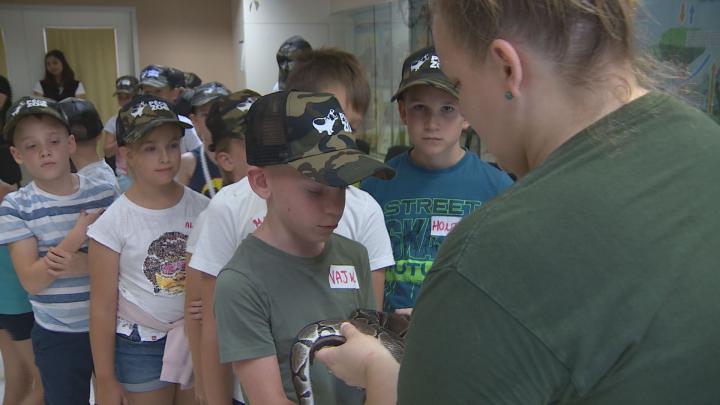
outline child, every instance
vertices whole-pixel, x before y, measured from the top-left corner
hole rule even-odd
[[[74,137],[77,145],[76,151],[70,156],[79,174],[105,181],[113,185],[119,194],[120,190],[116,177],[111,167],[97,153],[97,140],[103,129],[103,124],[94,106],[90,101],[74,98],[66,98],[58,104],[60,110],[66,117],[70,126],[70,132]]]
[[[88,332],[89,286],[87,258],[85,253],[86,229],[100,214],[100,210],[110,205],[117,195],[112,185],[96,179],[74,174],[70,170],[70,155],[75,152],[76,145],[65,118],[59,111],[54,101],[38,97],[23,97],[11,107],[3,133],[11,145],[10,150],[16,162],[24,166],[34,180],[19,190],[6,196],[0,209],[0,244],[8,244],[14,268],[22,285],[29,294],[35,318],[31,336],[36,365],[40,371],[46,404],[86,404],[89,400],[91,375],[93,368]]]
[[[197,245],[189,252],[194,254],[188,259],[189,267],[201,271],[202,301],[208,303],[213,302],[217,274],[232,257],[241,241],[260,226],[266,214],[267,204],[252,191],[247,179],[238,179],[238,183],[227,186],[214,197],[204,214],[203,219],[193,231],[193,236],[197,235]],[[370,90],[367,80],[358,61],[352,54],[334,49],[319,49],[305,53],[303,58],[297,62],[287,82],[291,88],[304,91],[334,93],[351,127],[360,127],[369,104]],[[346,192],[346,202],[344,213],[336,232],[341,235],[363,244],[368,251],[377,307],[381,307],[385,268],[394,265],[390,240],[385,225],[381,208],[369,194],[355,187],[347,187]],[[210,405],[221,405],[227,403],[232,391],[232,371],[230,365],[221,365],[218,357],[217,338],[212,305],[203,305],[202,324],[203,369],[207,399]],[[235,168],[239,167],[244,178],[247,164],[244,154],[240,153],[232,159]],[[239,385],[235,384],[235,398],[239,400],[241,393]],[[244,141],[234,140],[234,145],[244,148]],[[222,154],[218,154],[221,165],[224,160]]]
[[[388,178],[394,174],[390,168],[357,150],[349,124],[336,99],[327,93],[308,93],[292,91],[274,93],[260,98],[248,111],[246,141],[248,163],[254,166],[249,169],[248,178],[253,191],[267,202],[267,215],[256,231],[242,242],[235,255],[218,276],[215,295],[215,309],[222,362],[231,363],[251,404],[292,404],[295,398],[289,366],[290,349],[297,332],[313,320],[346,318],[354,309],[375,307],[367,250],[361,244],[333,233],[343,215],[346,187],[368,176]],[[362,402],[362,393],[341,384],[324,370],[316,368],[313,378],[317,404],[349,404]],[[334,275],[345,271],[350,276],[340,279]]]
[[[222,186],[222,177],[221,172],[216,163],[214,152],[206,149],[205,145],[211,145],[211,137],[206,124],[206,118],[213,101],[219,97],[228,95],[229,91],[219,82],[210,82],[195,88],[190,102],[192,113],[190,117],[194,127],[204,145],[182,155],[181,169],[178,175],[178,181],[194,190],[212,198]]]
[[[116,127],[117,114],[114,114],[105,124],[103,130],[103,135],[105,156],[110,156],[115,158],[115,169],[119,185],[122,192],[126,191],[132,183],[132,179],[129,176],[125,162],[119,154],[117,154]],[[115,94],[119,108],[123,108],[137,94],[139,84],[138,79],[133,76],[126,75],[117,78],[115,83],[116,89]]]
[[[180,165],[180,145],[184,130],[190,126],[179,120],[166,101],[157,97],[146,95],[135,98],[120,112],[118,118],[118,142],[134,178],[134,183],[89,230],[90,244],[90,270],[93,293],[91,300],[91,339],[97,378],[99,403],[118,404],[123,397],[133,403],[169,404],[192,397],[192,391],[179,391],[174,383],[180,383],[183,389],[189,386],[192,370],[185,338],[183,324],[185,242],[195,219],[206,206],[209,199],[173,181]]]
[[[231,395],[231,374],[218,369],[220,365],[217,359],[217,343],[213,333],[212,343],[208,338],[207,333],[203,336],[203,329],[209,328],[211,323],[214,332],[214,317],[194,316],[198,308],[202,312],[202,291],[201,272],[188,266],[186,288],[186,314],[188,335],[190,342],[196,379],[195,392],[198,397],[207,399],[209,404],[229,402]],[[254,101],[261,97],[258,93],[246,89],[227,96],[221,96],[212,102],[207,117],[207,128],[213,137],[209,149],[215,153],[224,171],[223,176],[227,184],[231,184],[245,177],[247,169],[244,136],[244,116]],[[187,244],[187,264],[190,260],[196,240],[200,233],[193,230]],[[205,211],[196,222],[194,229],[202,229]],[[208,363],[210,377],[206,379],[203,373],[203,362]],[[236,401],[242,401],[242,394],[238,389],[234,396]],[[205,299],[211,313],[212,294]],[[229,251],[228,256],[233,254]]]
[[[140,79],[140,84],[143,94],[153,95],[161,98],[172,105],[179,95],[182,90],[184,83],[184,76],[183,72],[173,68],[156,65],[149,65],[141,72]],[[190,119],[182,115],[178,115],[179,120],[190,125],[186,129],[180,145],[182,154],[197,149],[202,143],[193,127]]]
[[[391,182],[380,182],[370,178],[360,185],[372,195],[384,210],[386,224],[391,237],[396,264],[393,271],[386,272],[384,310],[410,314],[424,279],[431,266],[440,245],[450,231],[462,218],[509,186],[512,182],[505,173],[480,160],[477,155],[462,148],[459,143],[462,130],[469,125],[459,113],[457,89],[442,72],[434,48],[428,47],[411,54],[403,63],[401,86],[391,100],[398,100],[399,112],[414,148],[388,161],[388,165],[396,169],[397,175]]]

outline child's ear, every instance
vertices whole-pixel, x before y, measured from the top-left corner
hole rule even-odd
[[[231,172],[234,170],[235,166],[234,162],[230,155],[226,152],[217,152],[215,155],[215,159],[222,170],[226,172]]]
[[[250,185],[254,192],[260,197],[266,200],[270,199],[271,193],[268,178],[269,174],[267,170],[263,168],[255,166],[249,166],[247,173],[247,177]]]
[[[15,146],[11,146],[10,145],[9,150],[13,158],[18,165],[24,164],[23,163],[23,161],[21,155]]]
[[[471,127],[470,126],[469,122],[467,120],[463,119],[462,124],[462,129],[464,130],[466,130]]]
[[[400,117],[402,121],[405,125],[407,125],[406,116],[406,110],[405,103],[402,99],[398,99],[398,109]]]
[[[77,150],[77,144],[74,135],[70,134],[68,138],[68,145],[70,154],[72,154],[76,152]]]

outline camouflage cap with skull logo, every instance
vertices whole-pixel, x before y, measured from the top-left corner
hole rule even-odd
[[[419,85],[429,85],[446,91],[456,98],[459,96],[458,89],[447,77],[442,71],[440,67],[440,62],[434,47],[426,47],[415,52],[408,56],[403,63],[402,74],[402,78],[398,89],[391,99],[392,102],[401,97],[403,92],[411,87]]]
[[[391,179],[395,173],[393,169],[358,150],[350,125],[338,101],[332,94],[291,91],[284,91],[263,96],[254,103],[247,114],[246,148],[248,164],[258,166],[287,164],[295,168],[302,174],[325,185],[336,187],[343,187],[356,183],[365,178],[373,176],[383,179]]]
[[[64,114],[58,109],[57,102],[48,98],[33,96],[27,96],[21,98],[10,107],[6,114],[5,125],[3,129],[3,133],[6,140],[12,144],[13,142],[14,131],[17,124],[21,119],[29,115],[34,115],[38,114],[51,116],[61,122],[69,130],[69,126],[68,121]]]
[[[117,143],[121,146],[133,143],[140,139],[149,131],[161,125],[168,123],[175,124],[181,129],[181,136],[184,135],[184,130],[193,126],[180,120],[167,102],[161,98],[150,95],[143,95],[134,98],[133,100],[120,110],[117,120]]]
[[[211,133],[212,142],[208,149],[214,152],[216,147],[223,139],[232,138],[243,140],[245,139],[245,117],[254,102],[261,97],[259,93],[249,89],[245,89],[225,96],[220,96],[213,101],[206,119],[206,125]]]

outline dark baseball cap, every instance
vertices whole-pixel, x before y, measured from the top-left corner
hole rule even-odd
[[[151,130],[163,124],[168,123],[176,124],[179,128],[184,129],[193,128],[190,124],[180,121],[178,117],[168,102],[161,98],[150,95],[142,95],[136,97],[124,107],[120,110],[117,120],[117,143],[121,146],[133,143],[140,139]],[[184,135],[184,131],[181,131],[181,135]]]
[[[404,60],[402,71],[402,78],[397,92],[392,96],[391,101],[398,99],[404,91],[413,86],[422,85],[429,85],[446,91],[457,98],[459,94],[456,87],[440,69],[440,62],[434,47],[426,47],[413,53]]]
[[[195,88],[190,103],[193,108],[202,106],[216,99],[221,96],[226,96],[230,94],[227,88],[221,83],[213,81],[201,85]]]
[[[99,115],[93,104],[89,101],[82,99],[71,97],[63,100],[58,103],[58,108],[65,116],[69,124],[70,132],[74,136],[76,140],[81,141],[94,139],[102,132],[103,124]]]
[[[336,187],[344,187],[371,176],[386,179],[392,178],[395,173],[393,169],[358,150],[350,125],[338,101],[332,94],[292,91],[284,91],[269,94],[258,99],[251,107],[247,115],[246,144],[247,160],[250,165],[263,166],[287,164],[295,168],[302,174],[325,185]]]
[[[135,77],[130,75],[126,75],[120,77],[116,79],[115,86],[116,90],[112,95],[123,94],[136,94],[139,83],[138,79]]]
[[[17,124],[21,119],[29,115],[33,115],[38,114],[51,116],[61,122],[66,128],[70,129],[67,119],[60,111],[57,106],[57,102],[48,98],[33,96],[25,96],[16,101],[8,110],[6,114],[5,125],[3,129],[3,133],[6,140],[12,144],[13,142],[14,131]]]
[[[217,97],[213,102],[206,118],[206,125],[211,133],[212,142],[208,149],[214,152],[219,142],[223,139],[228,138],[245,139],[246,130],[245,119],[247,113],[255,101],[261,97],[260,94],[252,90],[245,89],[240,91],[227,95]]]
[[[149,65],[143,69],[140,75],[140,86],[148,86],[152,87],[161,88],[169,86],[167,68],[163,66],[159,65]]]

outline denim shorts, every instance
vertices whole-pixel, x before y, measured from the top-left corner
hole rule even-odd
[[[137,330],[137,325],[130,336],[116,334],[115,345],[115,371],[118,380],[127,391],[133,393],[154,391],[162,388],[172,383],[160,381],[166,338],[155,341],[142,341]]]

